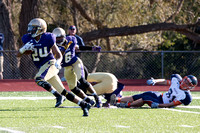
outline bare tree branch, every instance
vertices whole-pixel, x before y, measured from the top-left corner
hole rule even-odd
[[[102,29],[104,27],[102,23],[98,20],[92,19],[85,11],[79,3],[75,0],[71,0],[73,5],[75,6],[80,13],[86,20],[95,25],[97,25],[98,29]]]
[[[169,22],[173,20],[176,15],[180,12],[184,2],[184,0],[180,0],[179,4],[178,4],[176,12],[175,12],[164,22]]]
[[[190,39],[196,42],[200,42],[200,35],[189,30],[191,28],[196,26],[196,24],[181,25],[177,25],[173,23],[155,23],[157,24],[139,25],[141,26],[128,27],[110,28],[105,28],[100,30],[96,30],[89,32],[85,33],[81,35],[85,42],[87,42],[101,38],[104,38],[118,36],[123,36],[141,34],[150,32],[161,31],[175,31],[185,35]]]

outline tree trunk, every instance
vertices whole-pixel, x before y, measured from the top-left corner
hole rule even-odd
[[[5,38],[3,48],[4,46],[4,50],[15,50],[17,49],[15,40],[12,26],[11,11],[10,13],[11,6],[10,1],[12,0],[0,0],[0,21],[1,19],[0,24],[0,32],[4,34]]]
[[[24,34],[28,33],[27,32],[27,26],[30,21],[34,18],[39,17],[39,0],[22,0],[22,5],[19,20],[20,18],[19,29],[21,38]],[[20,62],[20,67],[19,65],[21,77],[23,79],[31,79],[33,74],[37,70],[33,69],[28,69],[30,68],[31,58],[28,57],[30,56],[22,56]],[[20,46],[22,46],[22,42],[20,38]]]

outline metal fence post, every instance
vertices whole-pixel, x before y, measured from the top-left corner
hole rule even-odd
[[[161,66],[162,78],[164,78],[164,53],[165,52],[161,51]]]

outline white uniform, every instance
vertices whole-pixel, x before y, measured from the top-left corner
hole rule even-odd
[[[171,81],[171,85],[168,91],[169,92],[164,93],[163,96],[163,102],[164,104],[174,102],[175,105],[179,105],[181,103],[185,105],[191,104],[189,103],[193,100],[192,99],[190,91],[181,90],[180,88],[180,84],[179,79],[175,76],[173,77],[172,77]]]

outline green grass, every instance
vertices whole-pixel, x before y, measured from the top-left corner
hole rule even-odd
[[[150,109],[146,107],[141,108],[137,109],[126,109],[114,108],[116,109],[100,108],[102,109],[92,108],[90,111],[89,117],[82,117],[82,110],[79,108],[54,108],[55,103],[55,99],[43,100],[18,100],[0,100],[0,128],[4,128],[28,133],[69,133],[85,133],[83,132],[92,133],[122,133],[120,132],[129,133],[133,132],[136,133],[150,133],[154,132],[163,133],[196,133],[200,132],[200,114],[179,112],[161,109]],[[49,92],[0,92],[0,97],[31,97],[47,97],[52,96]],[[68,107],[75,106],[79,107],[77,105],[66,100],[62,105]],[[174,108],[180,110],[196,112],[200,112],[200,109]],[[190,106],[200,106],[200,99],[194,99]],[[123,95],[132,95],[141,92],[123,92]],[[191,94],[195,97],[200,97],[200,92],[194,92]],[[0,129],[0,132],[4,132],[4,131]]]

